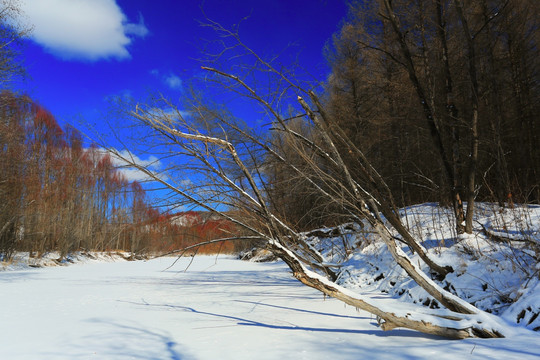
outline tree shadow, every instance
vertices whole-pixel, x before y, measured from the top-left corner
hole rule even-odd
[[[100,324],[110,328],[110,331],[105,331],[89,336],[82,346],[95,354],[95,356],[105,358],[148,359],[159,359],[180,360],[187,356],[181,354],[175,349],[178,345],[172,338],[165,334],[150,330],[146,327],[139,326],[135,324],[129,325],[97,318],[86,320],[95,324]],[[89,354],[81,354],[79,349],[79,354],[73,354],[74,358],[82,357]],[[77,345],[77,348],[82,347]]]
[[[268,304],[260,302],[256,302],[243,300],[235,300],[235,302],[243,303],[252,304],[256,306],[263,306],[287,310],[312,314],[316,315],[329,316],[339,318],[358,319],[369,320],[371,317],[360,316],[356,316],[344,315],[329,313],[315,311],[296,308],[276,305]]]
[[[192,307],[179,305],[163,304],[154,304],[143,302],[137,302],[123,301],[132,304],[181,311],[189,312],[195,314],[236,321],[236,325],[245,326],[251,326],[279,330],[304,331],[326,333],[337,333],[354,334],[373,335],[383,337],[391,336],[410,337],[420,337],[435,340],[449,340],[443,337],[421,333],[416,331],[405,329],[396,329],[385,332],[376,328],[372,330],[335,328],[329,327],[311,327],[291,325],[278,325],[266,323],[259,321],[247,319],[242,317],[205,311],[198,310]],[[311,313],[318,315],[331,316],[335,314],[322,313],[299,309],[268,305],[273,307],[293,310]],[[360,319],[365,320],[370,318],[360,317],[348,317],[354,319]],[[347,317],[349,316],[334,315],[338,317]],[[240,301],[241,302],[253,303],[254,302]]]
[[[298,289],[299,281],[294,278],[288,273],[283,272],[275,273],[270,272],[266,269],[261,270],[245,271],[192,271],[187,273],[179,272],[171,272],[177,276],[170,278],[158,279],[160,286],[189,289],[190,288],[208,287],[207,291],[211,291],[217,294],[223,293],[223,288],[227,288],[227,293],[239,297],[247,297],[254,295],[252,286],[255,286],[267,295],[283,298],[289,298],[318,299],[322,298],[322,294],[318,293],[295,295],[291,295],[292,292],[283,290],[289,288]],[[219,285],[218,289],[211,289],[212,285]]]
[[[192,270],[194,271],[171,271],[169,270],[161,272],[176,274],[178,277],[161,280],[167,284],[176,285],[181,284],[186,282],[191,283],[211,284],[216,283],[225,283],[233,285],[242,285],[257,284],[257,286],[290,286],[294,287],[298,285],[298,280],[291,277],[289,273],[269,273],[266,268],[261,270],[239,271],[234,270],[204,271]],[[189,276],[183,277],[184,274]]]
[[[28,280],[37,278],[39,276],[37,273],[30,271],[4,271],[0,270],[0,282],[17,282],[23,280]]]

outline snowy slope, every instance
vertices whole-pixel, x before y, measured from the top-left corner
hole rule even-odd
[[[474,232],[457,236],[450,209],[441,208],[435,204],[425,204],[413,206],[401,210],[403,222],[427,250],[429,255],[437,263],[454,269],[439,285],[483,310],[500,316],[508,321],[530,329],[540,330],[540,254],[540,206],[523,206],[512,209],[502,209],[492,204],[479,203],[477,207]],[[406,302],[412,302],[436,309],[440,305],[412,280],[407,275],[403,269],[396,265],[385,245],[370,233],[362,233],[356,225],[356,231],[349,230],[355,226],[349,226],[342,237],[327,237],[315,236],[310,239],[311,243],[328,257],[330,262],[342,262],[338,283],[357,292],[382,292]],[[424,272],[429,273],[429,269],[424,264],[407,246],[401,246],[415,264],[420,264]],[[343,250],[344,246],[355,249],[348,252]],[[486,232],[499,238],[488,237]]]

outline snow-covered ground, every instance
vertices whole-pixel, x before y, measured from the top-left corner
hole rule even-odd
[[[443,281],[435,281],[443,288],[457,295],[480,309],[500,317],[510,324],[514,324],[533,330],[540,331],[540,205],[520,205],[503,209],[494,204],[478,203],[474,219],[474,226],[472,234],[457,235],[451,209],[438,206],[435,202],[406,207],[400,210],[402,221],[426,249],[429,256],[440,265],[452,267],[453,271],[446,276]],[[341,236],[334,235],[339,228],[319,230],[307,240],[326,256],[328,262],[341,264],[338,274],[338,284],[358,293],[384,293],[394,300],[398,299],[400,303],[414,303],[432,308],[439,308],[437,301],[411,279],[395,262],[384,243],[374,234],[361,229],[355,223],[340,227]],[[400,244],[401,249],[428,275],[429,269],[407,246]],[[345,244],[352,251],[344,251]]]
[[[402,329],[384,332],[376,326],[376,322],[369,314],[344,305],[337,300],[325,298],[319,293],[297,282],[282,263],[252,263],[229,258],[197,257],[187,271],[183,272],[190,259],[183,259],[173,267],[164,271],[174,261],[170,257],[146,261],[84,261],[69,265],[43,268],[13,267],[0,273],[0,359],[7,359],[311,359],[517,359],[535,359],[540,357],[540,334],[524,329],[515,332],[515,336],[503,339],[472,339],[453,341]]]

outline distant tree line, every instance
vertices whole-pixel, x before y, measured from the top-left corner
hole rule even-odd
[[[140,236],[141,228],[134,225],[143,223],[154,215],[145,201],[143,188],[136,183],[130,183],[114,168],[110,157],[95,147],[84,148],[81,135],[73,128],[63,131],[49,112],[25,98],[4,91],[0,98],[0,146],[1,151],[0,166],[0,228],[0,252],[8,256],[15,251],[28,251],[37,255],[50,251],[59,250],[62,256],[74,250],[83,249],[91,250],[122,249],[137,251],[144,247]]]
[[[48,252],[57,251],[61,258],[73,251],[100,251],[123,250],[135,253],[161,252],[170,251],[222,236],[223,232],[232,231],[231,224],[218,219],[205,219],[203,214],[167,214],[151,206],[144,189],[139,182],[129,182],[114,165],[109,154],[95,146],[85,146],[81,134],[70,126],[65,132],[48,111],[26,98],[5,92],[0,95],[0,258],[8,259],[17,251],[29,252],[33,256],[40,256]],[[233,252],[237,250],[233,244],[217,245],[201,248],[200,253]],[[175,222],[176,218],[191,216],[189,223]]]
[[[52,114],[26,96],[19,95],[13,90],[15,82],[24,78],[23,49],[21,43],[30,30],[19,25],[21,13],[17,0],[7,0],[0,3],[0,260],[8,260],[17,251],[27,251],[32,256],[39,256],[52,251],[58,252],[61,259],[72,251],[110,251],[123,250],[138,254],[151,252],[156,253],[171,251],[228,234],[234,230],[231,223],[195,212],[171,214],[152,206],[142,185],[136,181],[130,182],[114,165],[110,154],[94,145],[85,143],[80,133],[73,127],[61,128]],[[234,252],[239,250],[239,243],[223,244],[218,243],[196,250],[201,253]],[[191,219],[187,224],[176,220],[187,217]]]

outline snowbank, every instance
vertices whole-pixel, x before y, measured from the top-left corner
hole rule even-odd
[[[408,207],[399,211],[403,221],[437,263],[455,269],[439,285],[485,311],[499,316],[506,320],[532,330],[540,331],[540,288],[538,284],[540,275],[540,250],[537,244],[540,237],[540,206],[517,206],[512,209],[504,209],[492,204],[478,204],[473,234],[457,235],[451,210],[430,203]],[[369,232],[369,228],[357,226],[356,231],[350,231],[350,225],[338,236],[311,236],[310,242],[332,262],[342,264],[338,277],[338,284],[360,293],[385,293],[394,298],[432,308],[439,308],[439,304],[412,280],[407,275],[393,260],[385,245]],[[429,270],[408,247],[403,246],[402,250],[428,274]],[[332,229],[325,229],[326,233],[332,233]]]

